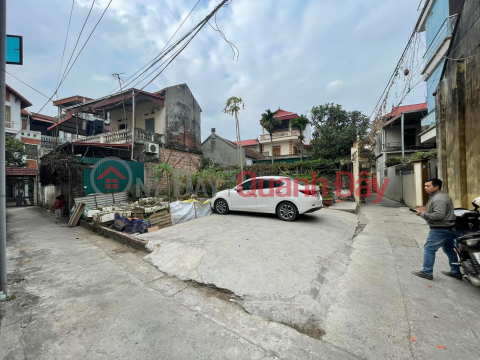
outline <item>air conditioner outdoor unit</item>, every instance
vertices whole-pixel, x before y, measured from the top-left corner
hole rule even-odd
[[[159,145],[155,143],[146,143],[145,148],[146,153],[155,154],[159,154]]]

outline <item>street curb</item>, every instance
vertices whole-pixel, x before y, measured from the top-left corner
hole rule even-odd
[[[354,208],[351,209],[347,208],[343,208],[335,207],[335,205],[330,206],[328,209],[333,210],[346,212],[358,215],[359,209],[360,208],[358,204],[358,203],[355,202]]]
[[[147,253],[151,253],[147,250],[146,246],[148,242],[143,240],[138,239],[132,236],[116,230],[111,229],[104,227],[92,222],[88,222],[84,220],[80,220],[79,225],[89,230],[105,237],[110,238],[116,241]]]

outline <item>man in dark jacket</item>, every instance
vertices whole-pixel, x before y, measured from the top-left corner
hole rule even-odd
[[[416,211],[416,215],[425,219],[430,228],[430,231],[424,249],[424,254],[423,271],[411,272],[416,276],[430,280],[433,280],[433,270],[435,259],[435,255],[438,249],[442,248],[445,253],[448,257],[451,269],[451,272],[441,272],[445,275],[462,281],[462,276],[459,266],[454,264],[458,262],[458,258],[454,248],[454,240],[457,234],[455,227],[454,205],[450,197],[441,191],[442,185],[442,180],[434,178],[426,181],[425,186],[426,192],[430,195],[430,199],[427,204],[425,212]]]

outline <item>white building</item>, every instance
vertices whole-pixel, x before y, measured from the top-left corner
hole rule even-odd
[[[8,85],[6,85],[5,120],[5,130],[7,136],[15,136],[28,124],[22,124],[22,109],[26,108],[33,105],[29,101],[16,91]]]

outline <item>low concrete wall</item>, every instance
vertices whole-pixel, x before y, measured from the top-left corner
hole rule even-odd
[[[388,168],[388,170],[387,177],[389,180],[384,196],[385,196],[390,199],[401,202],[402,198],[402,184],[401,177],[395,175],[395,166],[392,166]]]
[[[412,174],[403,175],[403,200],[407,206],[411,208],[415,208],[416,202],[416,197],[415,180],[413,172]]]
[[[123,244],[127,245],[131,247],[148,253],[149,251],[146,247],[147,241],[142,240],[134,237],[125,233],[114,230],[100,225],[92,222],[88,222],[84,220],[80,220],[79,225],[89,230],[97,233],[107,238],[110,238]]]
[[[395,175],[395,166],[388,167],[388,176],[389,182],[384,196],[390,199],[400,202],[404,202],[408,206],[414,208],[416,203],[416,199],[415,178],[413,173],[408,174],[404,174],[403,177],[399,175]]]

